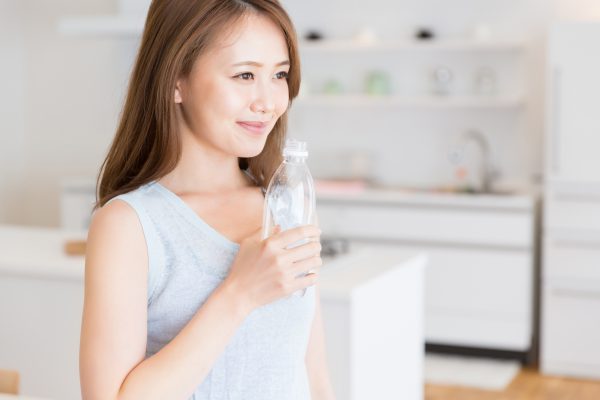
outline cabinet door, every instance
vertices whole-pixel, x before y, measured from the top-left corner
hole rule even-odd
[[[550,177],[572,181],[593,182],[600,182],[600,158],[597,153],[600,146],[600,52],[597,47],[600,42],[600,23],[566,23],[555,26],[551,33],[548,76],[549,98],[547,113],[548,121],[548,147],[547,168]]]
[[[369,242],[368,246],[375,251],[379,247],[383,252],[393,248],[395,252],[419,253],[428,254],[428,262],[425,271],[425,335],[427,342],[448,345],[481,347],[517,351],[528,351],[531,345],[532,326],[533,275],[531,253],[524,250],[502,250],[437,246],[414,246],[397,244],[377,245]],[[361,242],[352,242],[351,247],[358,246]]]
[[[541,343],[541,364],[543,372],[547,373],[583,377],[600,378],[600,347],[598,343],[600,336],[600,285],[594,282],[584,281],[569,284],[563,280],[558,282],[550,280],[543,285],[543,295]]]
[[[553,230],[545,233],[544,244],[544,259],[543,276],[544,280],[552,279],[550,280],[560,281],[574,279],[580,279],[586,281],[595,281],[600,282],[600,233],[588,231],[567,231]]]

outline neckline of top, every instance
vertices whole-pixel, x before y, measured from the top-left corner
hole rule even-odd
[[[227,237],[206,222],[180,197],[157,181],[153,181],[152,185],[161,193],[175,205],[177,209],[181,212],[186,219],[200,229],[210,234],[214,238],[225,246],[235,250],[239,249],[240,245]]]

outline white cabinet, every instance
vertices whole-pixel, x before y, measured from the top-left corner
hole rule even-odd
[[[324,234],[348,238],[355,243],[364,243],[414,252],[425,252],[428,256],[425,290],[425,335],[428,343],[527,352],[531,349],[533,331],[533,302],[535,201],[531,196],[501,197],[497,196],[437,195],[424,196],[400,195],[393,198],[366,193],[352,196],[319,196],[318,203],[319,220]]]
[[[600,23],[566,23],[555,26],[551,32],[548,62],[549,97],[547,114],[548,134],[548,167],[547,172],[552,179],[565,181],[587,181],[600,182],[600,158],[597,150],[600,146],[600,118],[598,118],[598,105],[600,101],[600,53],[598,49],[598,41],[600,37]]]
[[[64,242],[69,239],[80,239],[85,236],[85,232],[77,233],[47,228],[35,228],[11,226],[0,226],[0,367],[19,370],[21,378],[21,394],[52,399],[70,400],[81,399],[78,365],[79,342],[84,291],[84,258],[79,256],[67,256],[63,251]]]
[[[423,332],[423,292],[426,257],[407,252],[395,251],[382,252],[378,249],[364,248],[332,260],[326,260],[320,276],[320,292],[329,369],[337,400],[397,399],[423,400],[423,363],[425,348]]]
[[[548,70],[547,151],[544,228],[542,279],[541,370],[546,373],[600,379],[600,354],[598,342],[600,335],[600,234],[600,160],[597,150],[600,146],[600,121],[598,117],[598,105],[600,101],[600,53],[596,50],[600,38],[600,23],[562,23],[552,29],[548,58]]]
[[[566,281],[558,282],[550,280],[544,284],[543,301],[542,340],[541,344],[542,358],[542,370],[546,373],[600,379],[600,311],[600,286],[597,282],[573,281]]]
[[[91,221],[93,209],[96,201],[95,184],[93,179],[66,179],[61,182],[60,207],[60,214],[61,228],[73,230],[87,230]]]

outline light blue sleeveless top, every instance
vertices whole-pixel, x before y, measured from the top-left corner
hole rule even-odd
[[[178,334],[227,275],[231,264],[239,249],[239,245],[229,240],[206,223],[179,197],[157,182],[152,182],[133,191],[113,198],[125,201],[134,209],[141,223],[146,241],[149,259],[148,282],[147,357],[156,353]],[[305,358],[315,307],[314,287],[310,287],[304,297],[292,296],[255,309],[243,322],[205,379],[196,389],[191,400],[309,400],[310,395]]]

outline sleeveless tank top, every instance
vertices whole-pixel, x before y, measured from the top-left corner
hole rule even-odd
[[[142,226],[148,253],[147,339],[146,358],[155,354],[176,336],[226,276],[240,246],[231,241],[202,220],[181,198],[157,182],[151,182],[135,190],[111,199],[125,201],[135,210]],[[305,358],[315,307],[314,287],[310,287],[303,297],[291,296],[255,309],[242,323],[208,374],[190,399],[203,400],[309,400],[310,394]]]

